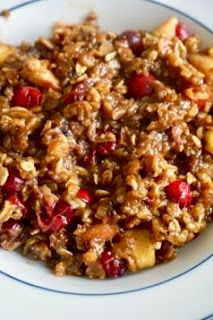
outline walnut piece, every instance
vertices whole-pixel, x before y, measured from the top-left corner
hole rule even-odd
[[[29,58],[26,62],[22,70],[22,74],[26,79],[30,81],[36,85],[46,88],[50,88],[57,89],[59,88],[59,82],[57,78],[54,75],[48,68],[48,62],[44,60],[40,60],[35,58]]]
[[[14,52],[14,48],[11,47],[7,45],[0,43],[0,64],[3,64],[8,57]]]

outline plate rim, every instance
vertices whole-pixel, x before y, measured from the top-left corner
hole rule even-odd
[[[115,292],[99,293],[82,293],[59,290],[41,286],[32,283],[21,279],[0,270],[0,274],[12,280],[14,280],[19,283],[41,290],[52,293],[56,293],[66,295],[85,296],[89,297],[96,296],[107,296],[120,295],[132,293],[142,291],[156,287],[158,287],[162,285],[182,277],[187,274],[195,270],[205,263],[213,258],[213,253],[208,256],[190,268],[167,279],[147,286],[129,290]],[[116,282],[116,279],[112,280]],[[103,280],[100,280],[100,282],[103,281]]]
[[[171,9],[176,12],[180,14],[198,24],[206,30],[213,34],[213,28],[210,27],[196,18],[185,12],[170,5],[160,2],[157,0],[139,0],[137,1],[141,1],[155,4],[161,7]],[[5,10],[9,10],[10,12],[15,11],[22,8],[35,3],[44,1],[46,0],[29,0],[24,2],[10,7]]]

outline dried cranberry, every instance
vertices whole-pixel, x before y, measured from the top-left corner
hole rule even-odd
[[[8,231],[20,229],[23,227],[23,221],[21,220],[17,220],[10,218],[12,219],[10,219],[2,224],[1,229],[4,231]]]
[[[128,97],[136,99],[140,99],[144,97],[145,96],[149,96],[152,94],[153,90],[153,83],[155,80],[154,76],[150,74],[146,75],[138,74],[133,74],[130,79],[129,79],[127,84],[128,90]]]
[[[186,92],[184,91],[192,87],[191,81],[190,83],[187,79],[181,79],[180,84],[180,89],[182,92],[182,93]]]
[[[192,201],[192,195],[190,187],[188,183],[182,180],[176,180],[172,182],[165,188],[166,195],[169,200],[172,201],[179,203],[180,208],[186,207],[190,205]]]
[[[113,257],[112,252],[109,250],[107,250],[103,252],[100,259],[101,264],[105,272],[107,277],[117,278],[122,276],[126,270],[126,263],[124,260],[120,260]]]
[[[8,171],[9,171],[9,175],[7,179],[5,184],[3,185],[2,190],[7,193],[10,194],[12,194],[21,191],[24,182],[23,181],[20,177],[18,170],[14,168],[9,168]]]
[[[15,89],[14,94],[12,98],[12,105],[15,106],[20,106],[28,108],[29,107],[33,107],[37,105],[40,105],[42,96],[41,92],[38,88],[34,87],[26,86],[22,86]]]
[[[63,100],[64,104],[69,104],[76,101],[82,101],[85,97],[88,91],[91,87],[93,83],[90,78],[90,81],[88,80],[83,81],[75,85],[69,93],[65,96]]]
[[[68,220],[66,216],[62,215],[58,214],[60,215],[56,215],[52,220],[48,227],[48,230],[47,231],[51,232],[55,232],[68,225]]]
[[[82,188],[78,191],[77,196],[77,197],[81,199],[81,200],[87,204],[91,204],[93,201],[93,196],[89,190]]]
[[[201,108],[201,109],[205,107],[207,100],[205,99],[198,99],[194,102],[196,102],[199,108]]]
[[[72,206],[70,204],[63,200],[59,200],[57,203],[54,212],[55,210],[55,214],[58,214],[66,216],[68,220],[68,222],[72,220],[74,216],[74,212]]]
[[[24,217],[26,217],[27,213],[27,211],[28,211],[26,206],[24,204],[19,198],[17,194],[15,194],[11,195],[8,199],[9,201],[17,206],[22,210],[23,216]]]
[[[47,215],[50,217],[52,217],[54,214],[55,203],[53,204],[47,203],[49,204],[45,204],[44,206],[46,210]]]
[[[108,154],[116,148],[116,142],[114,141],[107,141],[99,143],[98,142],[96,149],[97,153],[100,155],[106,155]]]
[[[43,232],[53,232],[57,231],[62,228],[67,226],[68,225],[73,221],[74,217],[74,211],[72,207],[68,203],[63,200],[59,200],[56,205],[54,209],[54,215],[51,219],[50,217],[45,221],[39,216],[37,216],[38,222],[39,225]]]
[[[132,50],[135,55],[140,55],[144,49],[144,48],[141,37],[140,33],[135,31],[129,30],[127,30],[122,33],[119,38],[122,39],[124,39],[128,41],[129,46]]]
[[[187,29],[187,28],[186,24],[182,23],[178,23],[176,27],[175,33],[176,31],[176,37],[178,37],[181,41],[185,41],[190,35]]]
[[[83,164],[85,167],[89,167],[93,165],[96,161],[96,150],[89,150],[85,155],[83,159]]]

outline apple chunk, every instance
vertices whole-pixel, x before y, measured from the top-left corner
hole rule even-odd
[[[178,19],[176,17],[172,17],[170,18],[164,22],[154,30],[154,35],[158,36],[159,37],[173,38],[175,35],[175,33],[176,27],[178,23]]]
[[[192,65],[196,67],[197,69],[201,71],[206,75],[207,75],[213,71],[213,57],[198,53],[188,54],[188,59]]]
[[[128,269],[133,272],[135,272],[147,268],[154,266],[155,262],[155,251],[154,244],[149,231],[141,228],[136,228],[138,229],[129,230],[124,233],[122,238],[120,242],[114,244],[113,248],[113,252],[115,256],[121,259],[126,259],[128,263]]]

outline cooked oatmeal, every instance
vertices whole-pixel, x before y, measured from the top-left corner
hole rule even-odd
[[[0,207],[0,248],[7,250],[18,250],[28,257],[43,261],[57,275],[61,276],[66,274],[99,278],[122,276],[126,271],[135,272],[175,258],[180,247],[200,234],[212,220],[213,190],[213,123],[212,118],[213,86],[213,47],[201,49],[199,37],[189,32],[187,26],[173,17],[168,20],[151,32],[127,30],[120,34],[99,30],[95,14],[90,14],[83,24],[55,25],[50,39],[40,37],[33,45],[24,43],[17,47],[0,43]]]

